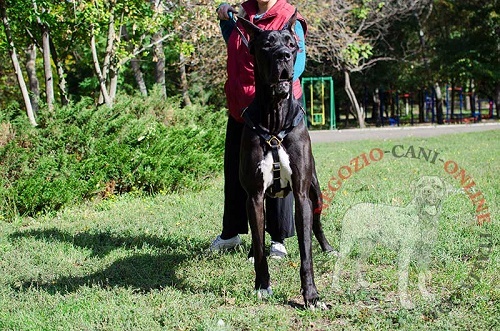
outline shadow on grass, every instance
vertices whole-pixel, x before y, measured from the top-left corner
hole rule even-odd
[[[39,240],[70,243],[74,246],[91,250],[91,257],[102,258],[117,249],[126,249],[130,250],[139,249],[145,246],[155,248],[158,253],[134,253],[132,256],[118,259],[104,269],[84,276],[62,276],[54,280],[47,281],[38,279],[26,280],[21,285],[11,286],[16,290],[20,291],[30,288],[42,289],[52,294],[74,292],[83,286],[91,287],[96,286],[106,289],[118,287],[131,288],[141,292],[145,292],[166,287],[184,288],[183,281],[176,276],[176,267],[188,259],[193,259],[200,255],[200,250],[191,250],[186,247],[187,238],[161,238],[153,235],[123,236],[106,232],[81,232],[74,234],[53,228],[52,229],[36,230],[15,232],[8,237],[12,240],[23,238],[32,238]],[[203,243],[194,243],[194,247],[202,247]]]

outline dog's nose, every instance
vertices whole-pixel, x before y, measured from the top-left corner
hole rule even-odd
[[[277,59],[280,60],[284,61],[288,61],[292,58],[292,54],[289,50],[285,49],[282,49],[277,52]]]

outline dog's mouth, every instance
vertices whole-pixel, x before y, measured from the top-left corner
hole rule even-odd
[[[281,73],[280,71],[278,76],[277,74],[278,80],[277,78],[277,83],[273,84],[274,92],[279,95],[285,95],[289,93],[290,91],[291,86],[293,77],[293,70],[289,70],[288,68],[282,68]]]

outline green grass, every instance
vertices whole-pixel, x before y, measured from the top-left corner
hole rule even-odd
[[[423,300],[415,284],[416,272],[410,272],[410,294],[416,305],[414,310],[403,309],[397,299],[397,253],[383,247],[377,248],[366,265],[366,278],[374,285],[367,289],[358,289],[349,276],[342,279],[344,293],[338,294],[330,287],[335,258],[320,252],[317,243],[313,245],[316,282],[323,300],[331,308],[325,311],[307,311],[300,308],[299,256],[296,238],[288,239],[289,259],[269,262],[274,296],[266,301],[258,301],[252,293],[253,267],[245,258],[251,241],[244,235],[244,248],[224,254],[210,254],[206,252],[210,242],[220,232],[222,212],[222,179],[212,180],[202,192],[177,195],[161,195],[147,198],[128,195],[63,210],[55,215],[36,218],[26,218],[0,223],[0,330],[336,330],[340,329],[485,330],[498,328],[500,315],[499,262],[500,130],[472,134],[448,135],[430,139],[378,140],[313,145],[321,184],[326,192],[328,180],[353,158],[374,148],[389,150],[396,145],[423,147],[439,152],[443,160],[453,160],[471,175],[485,198],[493,221],[482,226],[475,225],[475,207],[466,195],[456,192],[445,200],[439,223],[439,239],[432,253],[431,269],[433,278],[430,287],[438,299],[434,303]],[[338,248],[341,220],[347,208],[359,202],[370,202],[403,206],[411,200],[410,182],[425,175],[439,176],[458,192],[459,182],[444,171],[442,161],[434,164],[418,159],[398,158],[386,153],[383,159],[362,169],[344,182],[332,205],[325,212],[322,223],[333,246]],[[479,251],[485,233],[494,234],[487,250]],[[487,252],[487,261],[480,262],[481,252]],[[467,277],[473,269],[477,279]],[[349,262],[345,276],[351,274]]]

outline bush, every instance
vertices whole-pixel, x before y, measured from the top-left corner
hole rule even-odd
[[[64,206],[97,197],[103,198],[130,191],[153,193],[200,189],[203,185],[203,180],[221,171],[223,160],[225,113],[197,105],[181,109],[179,100],[173,99],[163,100],[157,94],[146,98],[137,96],[121,96],[113,109],[102,107],[96,108],[91,100],[83,100],[76,104],[58,109],[50,114],[42,110],[38,115],[39,127],[33,128],[27,122],[24,115],[0,116],[0,123],[14,132],[0,146],[0,218],[7,218],[17,215],[33,215],[57,210]]]

